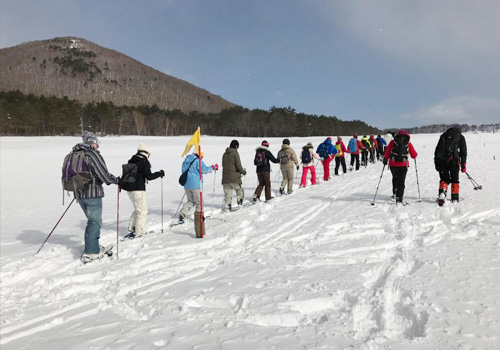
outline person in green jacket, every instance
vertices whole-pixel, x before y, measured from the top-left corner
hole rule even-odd
[[[240,157],[237,150],[239,147],[239,142],[236,140],[232,140],[228,149],[227,147],[222,159],[222,183],[225,196],[223,210],[232,210],[232,196],[233,190],[236,191],[238,206],[242,206],[244,194],[242,187],[241,175],[246,175],[246,170],[242,167]]]

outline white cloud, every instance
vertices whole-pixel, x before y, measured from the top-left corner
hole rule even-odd
[[[494,98],[468,97],[460,97],[446,100],[432,106],[424,108],[414,112],[403,115],[400,120],[401,124],[408,127],[415,126],[419,126],[435,124],[444,124],[459,123],[473,125],[500,123],[500,99]]]

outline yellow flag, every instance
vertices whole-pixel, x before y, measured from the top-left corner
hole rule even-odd
[[[187,144],[183,153],[181,157],[184,157],[190,150],[192,146],[194,146],[196,150],[201,141],[200,140],[201,136],[200,133],[200,129],[198,128],[197,130],[190,139]]]

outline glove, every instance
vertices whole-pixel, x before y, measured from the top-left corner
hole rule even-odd
[[[464,173],[466,172],[466,163],[462,163],[461,166],[461,172]]]
[[[297,164],[296,169],[299,170],[300,166],[298,165]]]
[[[160,170],[159,173],[160,173],[160,177],[162,178],[166,175],[165,174],[164,170]]]
[[[388,159],[384,159],[383,161],[383,165],[387,165],[388,163]]]
[[[218,171],[217,170],[219,169],[218,164],[214,164],[216,165],[212,165],[212,170]]]
[[[120,181],[120,177],[118,177],[120,176],[116,177],[116,183],[114,184],[118,185]]]
[[[323,161],[324,159],[324,157],[320,157],[320,160]]]

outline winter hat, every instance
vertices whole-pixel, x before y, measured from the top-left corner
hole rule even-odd
[[[239,147],[239,142],[236,140],[232,140],[230,144],[230,148],[238,149]]]
[[[312,142],[308,142],[307,145],[309,146],[313,146]]]
[[[290,145],[290,140],[286,138],[282,141],[283,144]]]
[[[406,129],[400,129],[397,134],[398,135],[405,135],[409,137],[410,136]]]
[[[262,141],[261,145],[267,147],[269,147],[269,141],[268,143],[265,139],[264,141]]]
[[[462,126],[459,124],[453,124],[452,127],[456,129],[460,132],[462,131]]]
[[[83,143],[87,144],[88,145],[95,143],[99,144],[98,138],[96,137],[94,133],[88,131],[84,131],[82,134]]]
[[[327,140],[332,141],[332,138],[331,137],[327,137]]]
[[[148,147],[146,146],[141,142],[138,147],[137,150],[137,151],[141,153],[146,153],[149,157],[150,152]]]

